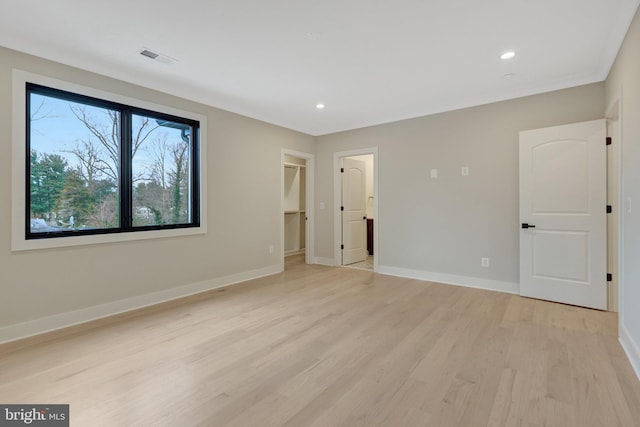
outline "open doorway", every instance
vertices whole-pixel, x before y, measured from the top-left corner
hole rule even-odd
[[[364,149],[346,152],[334,153],[336,176],[334,190],[334,204],[338,207],[334,221],[334,232],[337,249],[334,255],[334,264],[338,265],[375,271],[377,264],[377,233],[378,226],[376,222],[377,212],[377,148]]]
[[[312,263],[313,257],[313,228],[312,224],[313,202],[313,155],[289,150],[282,150],[282,199],[281,203],[283,219],[281,237],[281,266],[283,271],[290,262],[285,263],[286,257],[289,261],[294,257],[307,264]]]

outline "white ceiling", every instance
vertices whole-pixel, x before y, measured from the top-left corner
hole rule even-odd
[[[190,99],[314,135],[362,127],[604,80],[619,48],[640,0],[227,0],[121,0],[99,1],[75,0],[0,0],[0,45],[22,51]],[[168,65],[138,55],[143,46],[178,60]],[[518,56],[505,62],[498,57],[507,50],[514,50]],[[323,111],[314,108],[319,101],[327,105]],[[504,79],[504,74],[514,74],[513,79]]]

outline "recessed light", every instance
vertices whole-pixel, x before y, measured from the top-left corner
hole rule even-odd
[[[501,59],[503,59],[504,60],[513,58],[515,56],[515,52],[511,51],[507,51],[509,52],[506,52],[501,55]]]
[[[325,104],[321,103],[317,103],[319,104],[316,104],[316,108],[319,109],[323,109],[325,108]]]

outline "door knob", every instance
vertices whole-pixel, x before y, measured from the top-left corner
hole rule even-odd
[[[523,229],[534,228],[537,226],[530,224],[526,223],[522,223],[521,228]]]

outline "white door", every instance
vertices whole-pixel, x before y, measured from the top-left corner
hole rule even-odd
[[[524,296],[601,309],[607,309],[606,260],[606,128],[605,119],[587,122],[520,132],[520,294]]]
[[[346,265],[365,260],[367,256],[366,243],[366,186],[365,171],[366,165],[364,161],[357,160],[349,158],[343,158],[342,181],[342,238],[343,242],[342,259],[342,264]]]

